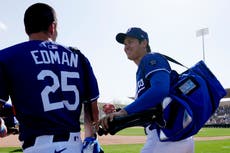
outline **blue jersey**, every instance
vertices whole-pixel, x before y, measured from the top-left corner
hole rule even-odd
[[[151,76],[155,73],[163,71],[167,72],[169,74],[171,70],[170,66],[167,60],[161,55],[157,53],[148,53],[150,54],[146,54],[142,59],[138,67],[138,69],[136,75],[137,89],[136,93],[136,97],[140,97],[150,86],[149,81],[144,81],[146,80],[150,80]]]
[[[7,101],[10,96],[16,111],[16,116],[20,124],[20,134],[19,139],[24,140],[32,136],[57,134],[69,132],[80,132],[80,125],[79,120],[81,112],[81,105],[83,101],[87,101],[91,102],[95,100],[99,97],[99,94],[97,82],[90,64],[88,60],[84,55],[73,52],[68,48],[49,41],[39,41],[29,41],[4,49],[0,51],[0,101]]]
[[[170,79],[170,73],[171,69],[169,64],[165,58],[161,55],[158,53],[147,53],[141,60],[136,73],[136,83],[137,87],[136,96],[136,100],[132,103],[125,107],[125,109],[128,113],[129,114],[135,113],[154,107],[158,104],[162,102],[163,98],[167,95],[169,91]]]

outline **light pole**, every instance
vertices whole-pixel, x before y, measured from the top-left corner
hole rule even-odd
[[[209,33],[209,29],[208,28],[205,28],[197,30],[196,35],[198,37],[202,36],[202,42],[203,56],[203,60],[205,63],[205,53],[204,40],[204,35],[210,34]]]

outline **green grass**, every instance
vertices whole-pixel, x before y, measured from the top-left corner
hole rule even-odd
[[[226,140],[210,141],[196,141],[195,144],[195,153],[230,153],[230,139]]]
[[[196,141],[195,144],[195,153],[229,153],[230,151],[230,140],[219,140],[217,141]],[[122,144],[120,145],[102,145],[103,149],[104,149],[105,153],[140,153],[140,151],[143,146],[143,144]],[[21,148],[0,148],[0,153],[21,153],[23,152],[19,149]]]
[[[230,136],[230,128],[202,128],[196,136],[200,137],[204,137],[219,136]]]
[[[124,129],[120,131],[117,133],[116,134],[116,135],[131,136],[144,136],[145,135],[144,130],[143,128],[139,127],[134,127],[130,128]]]
[[[22,153],[22,149],[18,147],[10,147],[6,148],[0,148],[0,153]]]
[[[196,141],[195,144],[195,153],[229,153],[230,151],[230,139],[226,140],[210,141]],[[140,153],[140,151],[143,146],[143,144],[130,144],[128,145],[110,145],[102,146],[105,152],[106,153]]]
[[[143,144],[123,144],[119,145],[102,145],[102,147],[105,153],[140,153],[140,151],[143,146]]]
[[[199,133],[194,136],[198,137],[204,137],[221,136],[230,136],[230,128],[202,128],[199,132]],[[139,127],[132,127],[134,128],[130,128],[124,129],[122,130],[117,133],[116,134],[116,135],[133,136],[143,136],[145,135],[144,130],[143,128]]]
[[[227,140],[204,141],[195,141],[195,153],[230,153],[230,139],[225,139]],[[103,149],[104,149],[105,153],[139,153],[141,149],[143,146],[143,144],[121,144],[119,145],[102,145]],[[230,136],[230,128],[204,128],[200,130],[200,132],[194,137],[198,137],[217,136]],[[136,127],[132,128],[125,129],[117,133],[119,135],[134,136],[138,136],[145,135],[143,129],[144,128],[142,128]],[[21,149],[16,147],[10,148],[0,148],[0,153],[22,153]]]

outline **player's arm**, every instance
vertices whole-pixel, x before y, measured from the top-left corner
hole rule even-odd
[[[170,86],[170,76],[168,72],[166,71],[160,71],[153,73],[150,79],[150,81],[151,87],[144,93],[132,103],[124,108],[127,113],[130,114],[137,113],[141,111],[143,111],[156,106],[158,104],[162,102],[164,98],[168,95]]]
[[[96,100],[91,103],[88,103],[84,104],[84,122],[85,134],[85,138],[83,142],[82,152],[85,153],[85,152],[96,153],[104,153],[103,149],[101,147],[97,138],[96,132],[97,132],[96,128],[97,128],[96,122],[98,121],[99,117],[99,112],[97,104],[97,100]]]
[[[108,122],[112,121],[114,117],[121,117],[137,113],[142,111],[147,110],[154,107],[158,104],[168,95],[170,82],[170,77],[168,72],[164,71],[160,71],[151,75],[150,80],[151,87],[149,89],[133,102],[125,107],[125,108],[120,110],[120,111],[109,114],[103,118],[99,121],[99,124],[105,131],[110,128]]]
[[[84,123],[85,137],[95,137],[96,132],[96,128],[97,128],[95,123],[98,121],[99,117],[99,112],[97,102],[97,100],[96,100],[91,103],[85,103],[84,106]]]

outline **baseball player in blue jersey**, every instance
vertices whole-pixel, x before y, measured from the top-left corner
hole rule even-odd
[[[148,34],[140,28],[135,27],[128,29],[127,33],[120,33],[116,35],[116,39],[118,43],[124,44],[124,50],[129,60],[132,60],[138,67],[136,74],[136,97],[134,101],[119,111],[109,114],[105,117],[101,119],[99,123],[105,131],[109,128],[108,122],[112,120],[115,116],[125,116],[130,115],[155,107],[162,102],[164,98],[168,95],[169,91],[170,83],[170,73],[171,69],[169,64],[165,58],[161,54],[157,53],[152,53],[149,44]],[[145,144],[142,149],[141,153],[193,153],[194,147],[194,143],[192,137],[180,141],[172,142],[160,142],[156,129],[156,122],[150,125],[146,125],[145,129],[147,134],[147,139]]]
[[[96,149],[100,148],[95,136],[95,131],[92,124],[98,120],[98,113],[97,100],[99,96],[98,84],[89,61],[79,50],[74,50],[59,44],[55,42],[57,35],[57,23],[56,14],[53,8],[46,4],[41,3],[37,3],[30,6],[25,12],[24,17],[25,30],[30,40],[4,49],[0,51],[0,102],[6,102],[10,96],[16,111],[16,116],[19,121],[19,139],[22,143],[23,153],[81,153],[83,147],[87,149],[87,145],[96,144]],[[83,145],[80,133],[80,116],[83,102],[85,117],[84,115],[85,135],[85,141]]]

